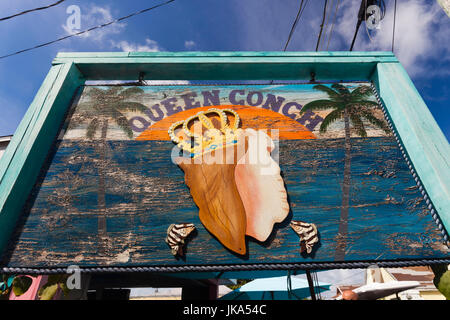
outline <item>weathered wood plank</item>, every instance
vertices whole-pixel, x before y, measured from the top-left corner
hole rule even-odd
[[[89,136],[86,129],[93,118],[80,117],[98,101],[111,108],[114,97],[127,97],[125,102],[140,101],[145,106],[153,106],[163,99],[173,99],[195,90],[198,96],[217,88],[217,104],[229,105],[230,91],[242,89],[241,95],[257,90],[279,94],[302,105],[307,101],[326,97],[325,92],[312,97],[313,85],[209,86],[103,87],[85,87],[78,103],[74,104],[68,128],[53,146],[54,151],[42,171],[41,177],[32,192],[9,249],[4,265],[37,267],[76,265],[87,266],[185,265],[301,262],[328,262],[334,260],[341,217],[343,179],[345,152],[343,141],[333,131],[342,131],[342,122],[324,136],[313,139],[281,139],[279,146],[279,162],[291,210],[285,220],[275,226],[275,230],[264,243],[251,236],[244,239],[248,254],[238,255],[227,249],[202,222],[201,214],[184,181],[184,172],[170,159],[175,144],[166,138],[135,140],[130,136],[113,134],[114,126],[111,122],[105,144],[100,143],[101,135]],[[409,258],[415,259],[444,257],[446,253],[441,236],[428,212],[423,199],[393,137],[389,135],[380,137],[366,127],[371,136],[364,138],[351,138],[350,198],[345,261]],[[186,247],[186,257],[176,260],[165,241],[168,227],[171,223],[194,223],[196,230]],[[299,253],[299,237],[288,225],[293,219],[315,223],[319,231],[320,241],[315,252],[305,256]],[[262,117],[252,127],[264,129],[263,114],[255,111],[254,115]],[[241,126],[248,125],[249,119],[241,110]],[[105,232],[99,233],[100,218],[104,218]],[[166,137],[172,119],[163,130]],[[198,105],[209,102],[199,98]],[[211,185],[206,193],[216,189]],[[381,110],[373,113],[382,116]]]
[[[0,183],[3,179],[3,177],[10,163],[16,152],[18,147],[22,141],[27,130],[30,124],[36,116],[36,114],[40,109],[48,91],[49,91],[54,83],[54,80],[57,76],[61,68],[61,65],[51,68],[40,88],[27,111],[22,119],[13,136],[5,152],[0,160]]]
[[[448,171],[449,146],[405,72],[391,53],[270,53],[180,53],[120,53],[63,53],[58,56],[42,90],[17,132],[7,156],[0,164],[0,229],[2,233],[0,248],[5,242],[24,201],[35,181],[37,173],[50,147],[74,89],[83,81],[81,74],[92,80],[135,80],[140,72],[146,72],[145,79],[259,80],[264,79],[309,80],[312,70],[318,80],[345,80],[368,79],[373,72],[381,95],[418,173],[441,216],[448,230],[449,187]],[[187,188],[180,185],[182,173],[161,154],[160,159],[146,159],[146,148],[169,150],[163,141],[156,145],[131,145],[138,151],[137,158],[130,157],[118,171],[107,168],[107,177],[110,181],[106,196],[107,208],[113,214],[108,223],[111,251],[106,253],[98,251],[97,219],[101,214],[97,209],[99,171],[94,160],[80,179],[87,179],[68,193],[53,193],[52,186],[78,182],[79,165],[66,166],[76,145],[64,146],[50,174],[50,181],[35,192],[42,193],[25,224],[10,261],[12,266],[47,266],[64,265],[78,262],[82,265],[142,265],[167,263],[171,264],[242,263],[242,259],[229,254],[202,226],[196,215],[198,210],[190,198]],[[382,259],[434,257],[445,256],[445,252],[437,238],[438,234],[431,222],[423,219],[426,215],[426,207],[417,190],[410,189],[413,181],[392,139],[371,145],[355,142],[354,147],[357,152],[352,160],[352,180],[361,182],[352,186],[354,197],[350,206],[350,217],[353,229],[349,230],[349,260],[366,259],[381,251]],[[342,150],[332,142],[327,146],[311,146],[303,143],[285,148],[282,168],[288,192],[293,204],[293,219],[318,219],[322,247],[314,261],[329,261],[336,244],[342,159]],[[281,226],[271,244],[249,243],[251,257],[243,262],[262,262],[311,261],[298,255],[298,237]],[[176,220],[193,219],[199,226],[199,234],[189,246],[190,254],[187,261],[174,261],[164,241],[168,210]],[[368,169],[387,165],[398,174],[394,184],[383,177],[367,175]],[[125,147],[112,141],[108,146],[117,148],[110,157],[124,157]],[[317,151],[324,160],[299,158]],[[78,156],[94,152],[95,146],[87,144]],[[71,176],[73,181],[53,181],[53,175],[59,175],[56,180]],[[74,210],[68,210],[67,203],[72,201]],[[369,162],[364,158],[370,155],[374,158]],[[389,151],[393,155],[388,159],[384,158]],[[301,150],[305,153],[290,155]],[[424,236],[432,240],[423,241]]]
[[[219,64],[213,61],[209,63],[203,62],[193,63],[179,63],[161,62],[143,63],[136,61],[123,64],[119,61],[108,60],[104,59],[102,63],[83,61],[77,59],[75,62],[87,80],[137,80],[140,74],[144,72],[144,80],[269,80],[273,79],[280,80],[311,80],[311,72],[316,73],[316,80],[329,80],[333,79],[346,80],[365,80],[372,74],[377,62],[371,61],[357,65],[353,63],[318,63],[314,61],[309,63],[301,62],[297,63],[265,62],[258,64],[245,61],[240,64],[224,63]]]
[[[126,57],[130,56],[141,57],[210,57],[243,57],[241,56],[253,57],[322,57],[395,57],[394,53],[387,51],[354,51],[350,52],[344,51],[323,51],[319,52],[311,51],[288,51],[284,52],[276,51],[267,51],[263,52],[257,51],[230,51],[226,52],[222,51],[187,51],[185,52],[60,52],[57,54],[57,58],[103,57]]]
[[[317,262],[332,261],[335,247],[340,211],[343,162],[344,151],[340,140],[291,140],[283,142],[280,147],[280,164],[290,200],[293,220],[315,221],[320,233],[320,246],[314,256],[302,256],[299,252],[299,238],[287,224],[279,224],[269,241],[262,243],[247,238],[249,255],[244,257],[232,254],[200,223],[198,210],[183,180],[183,171],[170,161],[171,141],[111,141],[106,166],[106,202],[109,245],[107,251],[100,251],[101,243],[97,233],[97,217],[102,214],[97,207],[98,185],[98,150],[95,142],[67,141],[61,143],[42,186],[36,190],[37,196],[9,261],[9,266],[60,266],[75,264],[82,266],[97,265],[151,265],[220,264],[274,262]],[[414,182],[393,138],[370,138],[370,140],[353,139],[352,180],[347,260],[383,259],[438,257],[446,256],[439,245],[441,238],[427,213],[423,200],[416,204],[420,195],[417,189],[407,190]],[[165,240],[167,227],[172,223],[193,222],[197,228],[197,233],[187,245],[186,259],[174,259]],[[374,169],[380,172],[395,172],[395,178],[366,173]]]
[[[374,80],[383,101],[415,169],[420,178],[446,229],[450,231],[450,145],[404,69],[400,64],[389,64],[379,63],[377,68]]]
[[[84,81],[75,64],[69,63],[53,67],[30,107],[28,112],[14,136],[14,141],[7,151],[6,156],[0,163],[1,170],[0,191],[0,251],[4,249],[23,205],[26,199],[35,182],[49,149],[57,134],[62,120],[77,87]]]
[[[316,75],[316,79],[357,80],[368,79],[378,62],[391,63],[399,62],[392,53],[332,52],[289,52],[285,53],[275,52],[207,52],[202,54],[194,52],[188,53],[175,53],[159,52],[155,53],[132,52],[128,53],[61,53],[54,59],[53,64],[72,62],[76,63],[87,80],[126,80],[137,79],[141,72],[145,73],[144,80],[265,80],[269,79],[296,80],[309,80],[313,71]]]

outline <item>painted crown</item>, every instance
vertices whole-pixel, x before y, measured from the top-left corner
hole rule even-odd
[[[234,110],[228,109],[223,109],[211,108],[206,111],[202,111],[184,120],[179,121],[172,124],[168,131],[168,133],[172,141],[177,144],[179,148],[190,153],[191,158],[194,158],[202,154],[218,149],[223,148],[228,145],[237,143],[237,136],[241,129],[239,129],[240,120],[239,116]],[[194,130],[194,132],[189,129],[189,124],[197,120],[202,124],[202,130]],[[211,114],[219,115],[220,123],[220,127],[216,128],[211,119],[206,116]],[[184,136],[175,135],[175,131],[178,127],[182,128]],[[234,120],[232,126],[227,116],[227,112],[233,114]]]

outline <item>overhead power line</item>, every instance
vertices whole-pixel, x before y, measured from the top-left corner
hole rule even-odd
[[[391,51],[394,52],[394,48],[395,32],[396,15],[397,1],[398,0],[395,0],[394,5],[394,12],[393,25],[392,38]]]
[[[353,38],[349,51],[352,51],[358,32],[360,26],[362,22],[362,21],[366,21],[367,17],[367,8],[371,6],[372,5],[376,5],[379,7],[381,16],[379,17],[381,21],[384,17],[386,8],[385,5],[384,0],[362,0],[360,5],[355,32]]]
[[[322,36],[321,42],[319,44],[319,51],[322,50],[322,47],[325,42],[326,44],[326,39],[329,35],[328,31],[330,22],[330,9],[332,12],[333,2],[335,0],[330,0],[330,1],[327,6],[326,11],[326,15],[323,30],[324,30]]]
[[[352,41],[349,51],[352,51],[359,29],[360,26],[365,17],[365,14],[367,6],[366,0],[362,0],[360,6],[358,14],[357,22],[356,27]]]
[[[283,51],[286,51],[292,36],[302,15],[305,8],[309,0],[306,0],[306,1],[303,7],[304,0],[302,0],[300,4],[299,11],[298,9],[297,15],[294,21],[292,26],[286,43],[284,47]]]
[[[45,6],[32,9],[20,12],[16,14],[9,16],[1,18],[0,17],[0,21],[2,21],[10,19],[27,13],[42,10],[47,9],[57,5],[65,1],[66,0],[60,0],[52,4]]]
[[[336,21],[337,13],[339,9],[340,0],[337,0],[336,8],[335,10],[333,19],[331,27],[329,34],[327,46],[326,50],[328,51],[329,45],[330,45],[330,41],[332,36],[334,26]]]
[[[315,51],[318,51],[319,46],[323,29],[324,25],[325,18],[326,16],[326,12],[327,8],[328,0],[325,0],[323,13],[322,22],[320,27],[320,31],[319,33]]]
[[[286,51],[290,41],[297,26],[298,22],[300,19],[302,15],[304,10],[306,7],[309,0],[303,1],[305,0],[301,0],[301,2],[295,19],[291,27],[291,29],[287,40],[284,47],[283,51]],[[274,84],[274,80],[271,80],[270,84]]]
[[[19,54],[25,52],[52,44],[63,40],[89,32],[94,30],[99,29],[124,20],[140,14],[144,13],[163,6],[175,1],[176,0],[170,0],[163,3],[161,3],[152,7],[141,10],[120,18],[111,21],[79,32],[62,37],[55,40],[40,44],[35,46],[11,53],[6,55],[0,56],[0,59],[2,59]]]

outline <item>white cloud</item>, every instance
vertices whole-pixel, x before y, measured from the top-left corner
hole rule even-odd
[[[195,47],[196,45],[196,43],[194,41],[190,40],[189,41],[185,41],[184,45],[186,49],[191,49]]]
[[[117,48],[125,52],[154,52],[165,51],[156,41],[146,38],[144,44],[134,43],[126,41],[127,40],[117,41],[111,40],[110,42],[113,48]],[[145,83],[147,85],[186,85],[190,83],[189,81],[185,80],[146,80]],[[91,81],[91,84],[101,84],[105,83],[105,81]],[[119,84],[128,81],[113,81],[109,84]]]
[[[426,60],[433,59],[448,59],[450,51],[450,43],[447,38],[450,31],[449,19],[438,5],[434,2],[430,4],[417,0],[405,0],[397,3],[394,53],[411,76],[426,75]],[[394,10],[392,1],[387,9],[385,18],[381,21],[379,30],[370,31],[372,40],[368,37],[365,24],[361,24],[358,36],[353,51],[391,51]],[[343,3],[340,9],[341,15],[335,28],[336,32],[349,47],[355,29],[357,13],[360,0],[351,0]]]
[[[81,17],[80,26],[81,30],[85,30],[95,26],[101,25],[109,22],[114,20],[114,19],[109,8],[105,8],[93,5],[89,8],[81,7]],[[78,37],[91,40],[99,43],[109,36],[116,34],[120,34],[124,29],[126,27],[126,23],[117,22],[110,25],[97,29],[91,31],[80,35]],[[72,30],[65,24],[61,27],[63,27],[67,34],[71,34],[81,31],[79,30]]]
[[[125,40],[119,41],[117,42],[112,40],[111,43],[114,48],[118,48],[126,52],[155,52],[162,51],[162,49],[157,42],[148,38],[145,39],[145,44],[142,44],[132,43]]]

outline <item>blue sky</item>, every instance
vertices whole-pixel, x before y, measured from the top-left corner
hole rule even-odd
[[[168,5],[79,37],[74,37],[49,46],[0,60],[0,136],[13,134],[49,69],[52,60],[59,51],[267,51],[282,50],[301,1],[295,0],[276,1],[262,0],[230,1],[208,0],[177,0]],[[448,110],[450,77],[450,19],[435,1],[399,0],[397,10],[395,52],[407,71],[445,135],[450,140],[450,119]],[[136,1],[100,0],[90,1],[68,0],[57,6],[46,10],[31,13],[0,22],[1,55],[49,41],[68,34],[66,9],[71,5],[78,5],[81,10],[81,30],[154,5],[164,1]],[[348,50],[354,30],[360,0],[341,0],[331,38],[329,42],[330,28],[324,35],[321,50],[340,51]],[[324,1],[309,1],[287,50],[294,51],[315,51]],[[363,24],[353,50],[369,51],[378,50],[391,51],[393,0],[386,0],[387,13],[378,30],[369,39]],[[53,3],[53,0],[1,0],[0,5],[0,18],[24,10]],[[338,2],[329,0],[334,5]]]

